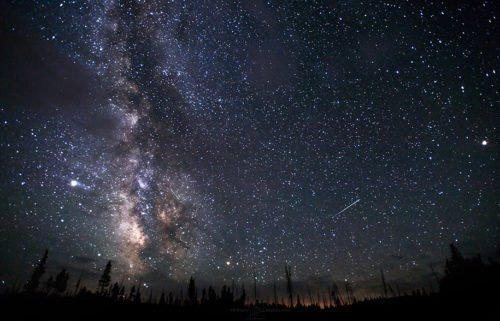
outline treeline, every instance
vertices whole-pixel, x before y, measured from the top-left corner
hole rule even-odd
[[[246,301],[246,292],[244,287],[237,291],[234,283],[231,287],[224,285],[219,293],[211,286],[202,289],[200,294],[196,285],[195,279],[191,277],[188,284],[186,296],[183,291],[175,295],[172,291],[167,293],[162,291],[159,298],[153,296],[152,289],[149,294],[146,300],[143,296],[140,285],[134,285],[127,289],[124,285],[117,282],[111,283],[112,262],[108,261],[97,284],[97,289],[93,291],[82,285],[81,279],[78,279],[73,290],[68,290],[69,273],[64,268],[55,277],[49,276],[44,285],[40,282],[45,273],[48,254],[48,250],[45,251],[34,270],[30,279],[24,284],[22,292],[28,294],[56,295],[60,296],[64,295],[84,298],[95,297],[105,298],[117,302],[130,303],[134,303],[138,304],[143,303],[174,306],[175,307],[205,305],[218,306],[241,307],[245,305]],[[234,294],[238,291],[238,297]],[[19,292],[15,290],[10,292]]]
[[[12,289],[4,295],[20,294],[24,295],[54,297],[62,297],[86,300],[96,300],[127,304],[144,304],[182,308],[190,307],[239,308],[257,305],[285,309],[293,308],[297,309],[304,308],[314,309],[327,308],[338,308],[353,305],[361,301],[355,297],[351,284],[346,281],[342,289],[336,284],[331,285],[322,295],[318,291],[314,296],[309,289],[306,294],[301,296],[294,288],[291,266],[285,265],[286,297],[278,298],[276,281],[273,285],[273,294],[272,299],[265,302],[258,300],[256,278],[254,270],[253,297],[249,298],[244,285],[225,285],[218,291],[213,287],[199,289],[194,278],[190,277],[186,290],[178,293],[161,291],[161,294],[155,296],[152,290],[148,292],[139,285],[134,285],[128,288],[123,284],[112,282],[112,262],[108,261],[97,283],[96,289],[92,290],[83,285],[79,278],[76,282],[73,289],[68,289],[69,273],[64,269],[54,276],[50,276],[42,283],[42,279],[45,274],[48,255],[47,249],[33,271],[30,278],[21,289]],[[444,274],[441,278],[433,271],[439,286],[439,295],[445,297],[477,298],[492,297],[500,297],[500,265],[498,261],[490,258],[486,264],[479,256],[471,258],[464,258],[460,252],[454,245],[450,245],[451,257],[446,260]],[[381,270],[381,291],[378,297],[363,301],[377,301],[407,296],[418,297],[436,295],[436,293],[428,293],[424,290],[416,290],[409,294],[402,294],[387,283],[384,275]]]

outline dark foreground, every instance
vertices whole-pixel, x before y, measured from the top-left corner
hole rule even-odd
[[[334,308],[321,309],[317,307],[302,307],[290,309],[282,306],[264,305],[255,306],[251,305],[237,308],[213,307],[201,306],[175,307],[144,303],[140,304],[113,301],[106,298],[92,297],[85,298],[71,297],[56,297],[20,294],[13,294],[0,297],[0,303],[3,315],[13,320],[34,319],[63,320],[133,319],[138,320],[158,319],[169,320],[354,320],[428,320],[500,320],[500,302],[498,297],[484,298],[479,299],[471,298],[444,297],[440,295],[416,296],[408,296],[362,301],[349,306]]]
[[[201,299],[198,299],[195,281],[191,277],[188,288],[188,296],[161,293],[160,299],[156,300],[151,293],[149,299],[145,301],[141,298],[140,289],[133,286],[126,295],[125,287],[110,283],[111,261],[107,265],[99,282],[99,289],[93,293],[84,287],[78,290],[80,281],[71,295],[67,290],[67,281],[69,276],[64,269],[54,279],[50,277],[46,283],[46,291],[39,290],[40,280],[45,270],[47,251],[24,287],[24,291],[12,290],[0,295],[0,320],[119,320],[123,319],[144,320],[289,320],[437,320],[500,320],[500,262],[490,258],[486,264],[480,257],[464,258],[455,247],[451,245],[451,257],[446,260],[444,276],[438,280],[439,286],[439,293],[428,294],[424,291],[415,291],[410,295],[396,296],[395,292],[389,297],[384,277],[382,279],[383,297],[366,300],[358,300],[346,289],[346,296],[342,299],[337,287],[332,291],[328,302],[332,307],[322,309],[316,305],[304,306],[297,295],[297,302],[293,308],[283,305],[265,304],[248,304],[244,289],[238,298],[231,287],[223,286],[219,296],[211,286],[207,291],[203,288]]]

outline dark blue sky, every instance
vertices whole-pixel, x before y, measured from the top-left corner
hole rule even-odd
[[[389,281],[410,287],[431,284],[429,264],[441,266],[452,241],[467,254],[494,255],[500,240],[498,169],[498,26],[495,2],[311,1],[64,1],[7,2],[1,5],[0,133],[0,231],[1,251],[0,278],[7,283],[28,277],[31,265],[48,247],[51,270],[68,267],[71,273],[93,278],[110,258],[114,263],[116,277],[158,288],[165,282],[183,282],[194,274],[200,282],[250,282],[254,265],[261,284],[283,279],[285,262],[292,265],[294,280],[315,286],[338,280],[350,280],[358,291],[374,291],[381,268]]]

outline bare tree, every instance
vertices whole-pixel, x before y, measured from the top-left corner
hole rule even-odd
[[[253,269],[254,288],[254,301],[256,305],[257,302],[257,286],[256,282],[257,280],[255,266]]]
[[[278,305],[278,298],[276,284],[276,280],[274,280],[273,284],[273,288],[274,302],[272,302],[276,305]]]
[[[292,274],[292,270],[290,265],[285,265],[285,269],[286,285],[287,291],[289,298],[289,302],[291,309],[293,306],[293,293]]]
[[[381,278],[383,289],[383,296],[386,297],[387,297],[388,291],[386,282],[384,274],[382,269],[380,270],[381,274]]]

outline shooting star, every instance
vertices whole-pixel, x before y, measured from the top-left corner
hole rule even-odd
[[[358,199],[351,204],[346,207],[337,213],[331,218],[333,218],[337,217],[339,215],[350,208],[351,207],[353,206],[361,200],[359,199]]]

